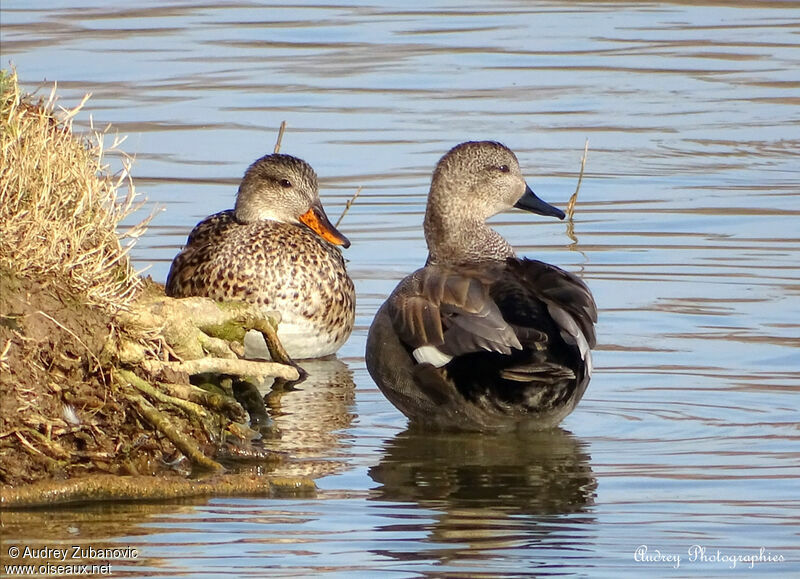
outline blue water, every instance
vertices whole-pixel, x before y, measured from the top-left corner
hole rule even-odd
[[[792,2],[435,2],[309,4],[149,2],[115,8],[93,0],[50,2],[46,8],[5,0],[0,11],[2,62],[14,62],[24,88],[48,94],[55,81],[65,107],[93,93],[76,124],[114,127],[128,138],[120,148],[134,156],[135,185],[160,211],[133,251],[136,266],[161,282],[192,225],[207,214],[231,207],[238,182],[249,162],[272,150],[281,120],[289,124],[280,150],[307,159],[320,175],[322,201],[335,220],[358,187],[364,188],[340,227],[354,244],[345,252],[358,295],[356,331],[338,355],[343,364],[304,389],[284,396],[275,412],[287,449],[299,457],[291,472],[316,477],[320,493],[313,499],[215,499],[177,504],[125,505],[2,515],[4,564],[9,544],[133,545],[140,558],[111,562],[114,572],[131,576],[418,576],[617,575],[722,576],[768,572],[780,577],[800,573],[800,451],[797,394],[800,383],[800,137],[800,9]],[[465,139],[499,139],[516,151],[529,183],[542,198],[562,207],[575,189],[585,140],[590,146],[571,239],[564,226],[515,211],[492,221],[520,252],[577,271],[590,285],[600,309],[596,372],[585,398],[559,431],[530,438],[419,435],[405,431],[407,421],[382,397],[363,367],[364,342],[373,314],[400,278],[425,262],[421,223],[431,170],[442,153]]]

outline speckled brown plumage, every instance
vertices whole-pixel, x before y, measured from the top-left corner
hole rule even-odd
[[[261,305],[266,309],[279,311],[282,317],[278,334],[289,355],[295,358],[321,357],[334,352],[346,341],[354,327],[355,291],[340,250],[300,220],[300,216],[313,209],[324,224],[323,232],[345,245],[350,244],[327,220],[318,199],[316,176],[308,165],[298,159],[284,155],[270,155],[257,161],[248,170],[239,189],[236,209],[220,212],[201,221],[190,234],[184,249],[174,260],[166,284],[166,294],[177,297],[206,296],[222,301],[241,300]]]

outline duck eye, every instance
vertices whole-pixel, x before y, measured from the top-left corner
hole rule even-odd
[[[292,183],[287,179],[281,179],[279,182],[280,186],[284,188],[290,188],[292,187]]]
[[[497,168],[503,173],[508,173],[510,170],[509,166],[507,165],[501,165]]]

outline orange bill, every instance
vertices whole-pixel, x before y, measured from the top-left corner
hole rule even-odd
[[[328,219],[324,211],[320,205],[315,205],[305,213],[299,217],[300,221],[324,239],[336,245],[340,245],[347,249],[350,245],[350,241],[333,226]]]

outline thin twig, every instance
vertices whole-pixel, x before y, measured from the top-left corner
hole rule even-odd
[[[25,432],[35,439],[43,446],[45,450],[49,451],[47,454],[52,458],[60,460],[64,460],[70,458],[70,453],[60,444],[56,441],[49,438],[44,434],[37,431],[32,428],[24,428]],[[17,431],[18,439],[21,433]]]
[[[574,213],[574,208],[576,203],[584,172],[588,150],[589,139],[587,138],[585,142],[584,152],[582,158],[579,176],[575,191],[569,200],[566,211],[567,216],[570,223],[573,219]]]
[[[342,213],[336,223],[334,227],[338,228],[344,217],[354,202],[361,192],[363,187],[359,187],[351,198],[351,199],[347,201],[346,205]]]
[[[279,154],[282,140],[287,124],[285,120],[281,122],[275,146],[274,147],[274,154]]]
[[[19,431],[17,431],[14,433],[19,440],[25,447],[38,454],[44,456],[44,453],[36,448],[29,442],[25,438]]]
[[[9,359],[8,355],[12,342],[10,338],[6,343],[4,348],[2,352],[0,352],[0,368],[6,369],[10,368],[6,361]]]
[[[98,358],[85,342],[76,334],[71,330],[43,311],[40,310],[35,313],[40,314],[50,320],[73,337],[74,337],[79,344],[84,347],[89,356],[95,361],[98,369],[102,370],[102,365]],[[105,385],[105,378],[101,370],[100,377]]]

